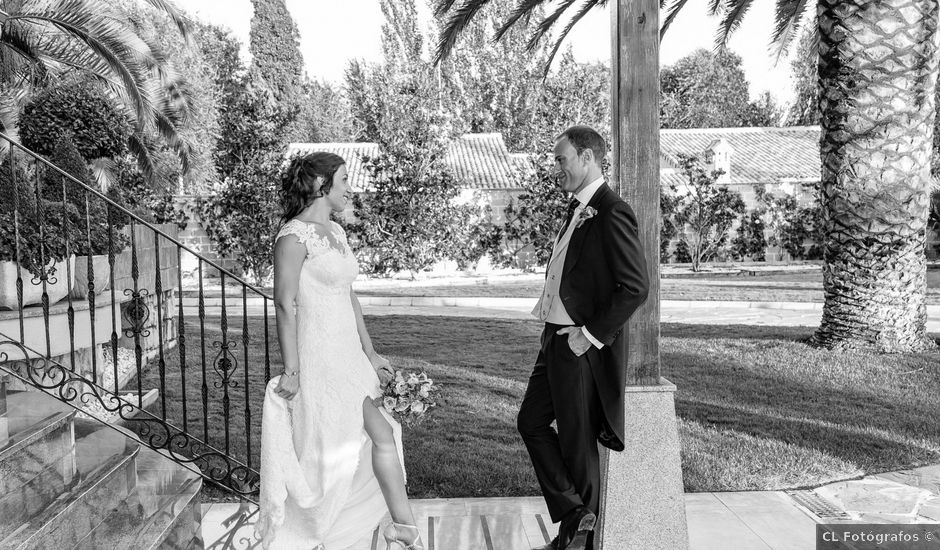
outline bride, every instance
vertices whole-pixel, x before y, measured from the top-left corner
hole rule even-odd
[[[352,284],[358,273],[358,264],[347,243],[343,228],[330,220],[331,213],[344,211],[351,193],[344,159],[334,154],[319,152],[294,158],[283,177],[281,194],[285,221],[276,238],[274,253],[274,282],[277,328],[285,372],[268,383],[263,406],[260,511],[257,530],[265,549],[344,550],[372,533],[388,513],[393,521],[383,531],[389,550],[422,550],[419,536],[406,494],[400,425],[372,402],[381,395],[380,385],[393,377],[389,362],[374,351]]]

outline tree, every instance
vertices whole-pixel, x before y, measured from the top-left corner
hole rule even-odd
[[[936,234],[940,235],[940,190],[935,190],[931,196],[931,207],[929,221],[929,227]],[[940,254],[940,244],[935,245],[935,251]]]
[[[302,84],[303,66],[303,58],[299,50],[299,32],[283,0],[252,0],[254,11],[251,22],[250,39],[250,51],[252,55],[252,65],[271,91],[275,101],[288,106],[296,101],[296,95]]]
[[[757,100],[753,100],[749,104],[742,121],[742,126],[763,127],[778,126],[782,123],[784,116],[783,110],[775,101],[769,91],[766,90],[759,95]]]
[[[699,271],[703,263],[728,252],[729,233],[736,218],[745,211],[745,205],[739,194],[717,184],[718,178],[724,173],[720,170],[707,173],[698,157],[682,154],[678,156],[678,164],[687,180],[686,188],[678,190],[676,195],[678,202],[674,217],[678,232],[678,238],[689,252],[693,271]]]
[[[453,54],[441,67],[442,84],[454,111],[460,114],[464,131],[475,133],[501,132],[510,151],[536,152],[533,141],[543,129],[537,126],[539,108],[544,104],[543,87],[543,66],[548,57],[549,49],[547,42],[542,42],[532,51],[525,51],[528,27],[522,26],[509,30],[500,42],[493,42],[490,37],[496,31],[500,22],[510,15],[511,9],[508,4],[494,3],[485,8],[480,18],[471,23]],[[432,38],[439,34],[444,22],[435,17]],[[563,128],[552,128],[550,132],[559,133]]]
[[[742,213],[736,234],[731,243],[731,254],[734,259],[739,260],[765,261],[767,241],[764,235],[765,224],[763,218],[762,212],[758,210]]]
[[[178,154],[185,172],[188,168],[189,147],[177,129],[190,110],[185,82],[166,66],[164,53],[157,43],[139,35],[125,16],[105,3],[92,0],[73,0],[59,3],[19,2],[7,4],[0,27],[0,55],[4,60],[0,75],[0,124],[7,130],[15,126],[17,114],[29,91],[46,83],[50,77],[68,70],[80,70],[98,80],[125,105],[136,130],[129,140],[129,146],[143,172],[149,176],[153,175],[153,162],[145,135],[152,130]],[[182,38],[189,37],[189,24],[180,12],[163,0],[145,0],[151,5],[168,14]]]
[[[358,220],[349,226],[349,234],[359,241],[359,254],[367,271],[383,274],[399,271],[419,272],[441,260],[449,258],[469,260],[461,251],[471,245],[471,234],[465,230],[482,221],[480,207],[456,204],[461,187],[443,162],[448,142],[454,138],[453,118],[439,102],[436,87],[426,74],[403,75],[382,66],[374,66],[361,73],[364,85],[355,96],[363,102],[353,111],[366,113],[374,140],[380,145],[380,153],[364,163],[372,184],[364,194],[354,197]]]
[[[543,89],[539,99],[531,132],[524,150],[538,152],[549,151],[553,147],[556,136],[569,127],[576,124],[586,125],[596,129],[610,144],[610,67],[603,63],[582,63],[575,60],[572,52],[569,47],[560,58],[557,71],[549,75],[542,85]]]
[[[794,83],[794,98],[787,114],[787,125],[792,126],[817,125],[820,123],[819,102],[818,57],[818,38],[812,27],[803,30],[800,38],[795,56],[791,64],[791,78]]]
[[[19,119],[19,131],[21,142],[24,146],[42,155],[51,155],[61,137],[68,135],[86,161],[104,157],[112,158],[122,154],[127,150],[127,142],[133,130],[129,120],[108,95],[95,82],[80,78],[71,78],[60,82],[52,82],[48,87],[32,96],[25,105]]]
[[[772,233],[768,241],[769,245],[782,247],[793,260],[819,260],[823,258],[822,249],[824,238],[819,199],[818,187],[814,189],[814,199],[811,205],[806,206],[799,204],[796,196],[789,194],[777,195],[767,192],[763,186],[755,186],[756,196],[760,205],[759,210],[767,222],[767,226]]]
[[[494,248],[491,253],[494,264],[508,267],[516,264],[519,252],[531,246],[534,256],[536,265],[547,265],[550,258],[555,237],[560,229],[560,220],[564,220],[567,210],[568,200],[556,181],[552,155],[547,153],[530,159],[530,169],[523,179],[524,192],[509,203],[504,212],[506,219],[505,226],[498,228],[495,241],[501,244],[498,248]]]
[[[282,154],[286,147],[288,138],[286,130],[293,120],[291,114],[276,103],[272,92],[256,70],[225,75],[220,105],[220,132],[215,153],[216,170],[221,179],[232,177],[251,169],[255,163],[267,163],[267,157],[272,154]]]
[[[424,39],[418,22],[416,0],[380,0],[380,6],[384,19],[382,30],[382,48],[385,65],[394,70],[406,70],[413,65],[425,63],[422,58],[424,46]]]
[[[216,138],[219,132],[219,92],[214,77],[214,60],[208,52],[217,47],[214,43],[225,33],[217,27],[196,20],[191,23],[192,33],[191,40],[187,42],[179,41],[173,31],[173,22],[166,14],[133,0],[121,0],[115,4],[134,24],[139,34],[158,44],[165,54],[167,65],[187,83],[187,89],[191,102],[196,106],[179,125],[179,133],[190,146],[189,169],[182,174],[180,163],[172,158],[172,151],[158,145],[153,152],[157,182],[152,182],[154,187],[169,188],[176,192],[198,193],[217,178],[212,155],[216,147]],[[156,136],[151,132],[147,140],[157,145]]]
[[[812,342],[828,349],[873,349],[888,352],[902,352],[936,348],[926,331],[926,290],[924,242],[929,205],[931,140],[936,119],[935,100],[940,55],[935,3],[913,4],[900,0],[885,0],[872,4],[826,0],[813,4],[778,0],[772,43],[782,52],[797,37],[805,11],[811,8],[817,12],[819,94],[821,119],[822,209],[827,246],[823,265],[825,298],[822,322]],[[451,52],[459,34],[489,0],[466,0],[451,17],[437,47],[437,60]],[[718,44],[725,46],[731,33],[739,27],[752,0],[731,0],[711,3],[710,14],[721,16]],[[585,0],[555,41],[559,46],[573,27],[592,9],[606,4],[605,0]],[[533,34],[533,40],[545,36],[574,2],[562,2]],[[675,0],[667,5],[661,33],[665,33],[686,0]],[[503,27],[510,26],[547,0],[525,3]],[[454,8],[455,0],[438,0],[437,11],[444,14]],[[873,52],[879,52],[879,62],[872,62]],[[905,31],[885,32],[886,27]]]
[[[716,53],[703,49],[698,49],[675,63],[662,69],[660,75],[662,97],[660,115],[662,128],[692,128],[758,126],[775,125],[777,116],[776,107],[769,93],[765,92],[758,101],[752,103],[749,99],[748,85],[742,67],[742,61],[740,56],[728,50],[722,50]]]
[[[244,272],[258,285],[262,285],[273,265],[273,243],[278,228],[280,207],[279,200],[279,186],[282,157],[276,152],[265,156],[255,156],[255,161],[245,166],[242,171],[227,178],[217,186],[214,193],[197,198],[196,209],[206,231],[218,247],[218,254],[236,259]]]
[[[346,142],[355,141],[358,133],[348,99],[341,88],[329,82],[313,80],[305,80],[302,93],[302,99],[297,117],[295,138],[303,142]]]
[[[457,135],[456,118],[444,101],[432,68],[417,56],[419,40],[414,26],[401,19],[387,21],[383,28],[383,41],[387,58],[384,66],[353,62],[347,72],[347,83],[353,115],[359,120],[364,138],[379,144],[380,154],[366,160],[365,167],[370,176],[370,189],[355,198],[357,221],[349,226],[349,234],[359,241],[359,253],[367,270],[383,274],[398,271],[418,272],[447,257],[469,264],[480,251],[467,255],[466,250],[473,248],[474,233],[467,230],[482,221],[484,214],[479,206],[457,203],[461,187],[443,161],[448,145]],[[408,3],[384,3],[388,12],[400,15]]]

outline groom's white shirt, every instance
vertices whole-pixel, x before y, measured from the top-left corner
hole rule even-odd
[[[600,177],[580,190],[575,197],[579,202],[565,231],[557,237],[552,252],[542,296],[532,312],[534,316],[545,322],[561,325],[574,325],[574,322],[566,310],[564,304],[559,295],[561,279],[567,251],[571,237],[578,224],[579,217],[588,203],[604,182],[604,178]],[[603,344],[590,334],[586,327],[581,327],[582,334],[597,348],[602,348]]]

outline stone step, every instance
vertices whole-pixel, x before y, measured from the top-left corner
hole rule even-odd
[[[104,513],[106,519],[74,546],[74,550],[121,549],[149,550],[166,549],[188,549],[202,546],[200,529],[201,517],[200,493],[202,484],[201,477],[185,468],[174,463],[154,451],[145,448],[140,451],[137,460],[137,486],[126,498]]]
[[[26,519],[0,542],[0,547],[21,550],[71,547],[99,524],[103,518],[102,511],[114,506],[128,495],[136,483],[136,458],[140,448],[139,442],[127,438],[121,434],[95,422],[75,419],[74,476],[65,486],[65,490],[47,505]],[[49,478],[49,492],[53,493],[59,480],[58,476],[46,473],[39,478]]]
[[[32,517],[44,510],[71,487],[75,482],[77,465],[75,461],[74,448],[75,443],[73,419],[76,413],[73,409],[52,399],[37,398],[34,392],[10,392],[6,397],[6,411],[4,419],[9,430],[9,436],[0,448],[0,540],[10,535]]]
[[[6,392],[5,387],[0,414],[9,430],[8,439],[0,444],[0,549],[44,549],[49,548],[102,549],[185,549],[202,547],[200,495],[202,480],[199,475],[144,446],[129,432],[117,431],[95,420],[84,418],[68,405],[40,392]]]

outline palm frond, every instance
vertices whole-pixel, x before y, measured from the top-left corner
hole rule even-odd
[[[29,86],[36,83],[45,72],[40,68],[41,62],[39,53],[35,47],[36,37],[35,33],[27,26],[14,22],[3,26],[0,36],[0,82],[13,86]]]
[[[808,0],[778,0],[776,7],[775,26],[771,41],[772,53],[776,64],[783,57],[798,34],[801,27],[802,20],[810,6]]]
[[[564,41],[574,26],[589,12],[596,7],[601,7],[606,5],[607,0],[585,0],[578,12],[572,17],[556,40],[554,45],[547,59],[543,73],[543,79],[547,78],[551,64]]]
[[[716,36],[716,48],[725,48],[732,33],[740,27],[741,22],[753,4],[753,0],[727,0],[724,12],[725,14],[719,26],[718,32]]]
[[[578,1],[576,0],[561,0],[559,5],[554,12],[544,18],[537,26],[527,44],[527,49],[532,50],[536,48],[539,40],[549,33],[551,29],[560,17],[573,5]]]
[[[98,187],[102,192],[106,192],[113,185],[117,184],[117,166],[114,160],[106,157],[90,160],[89,165],[90,171]]]
[[[674,21],[677,16],[689,0],[674,0],[670,8],[668,9],[667,14],[662,24],[660,32],[660,41],[662,39],[668,29]]]
[[[497,30],[493,40],[497,42],[502,39],[505,34],[521,20],[529,18],[536,8],[551,0],[520,0],[507,19]]]
[[[136,111],[142,116],[146,111],[146,102],[141,92],[146,75],[138,61],[144,53],[135,48],[139,39],[127,29],[106,18],[96,18],[91,14],[75,10],[85,7],[86,3],[80,0],[68,0],[58,5],[72,8],[57,12],[45,11],[37,13],[23,13],[11,16],[10,20],[17,20],[50,27],[62,33],[63,37],[54,33],[44,33],[38,48],[48,51],[51,57],[57,57],[65,59],[81,54],[73,48],[77,42],[92,52],[105,63],[109,71],[115,74],[126,89],[127,94]]]
[[[183,78],[171,74],[173,79],[167,82],[154,78],[147,78],[146,71],[142,71],[136,85],[131,87],[113,71],[113,65],[89,50],[82,51],[68,46],[69,41],[46,48],[45,57],[50,63],[57,63],[79,68],[102,83],[128,109],[124,112],[132,122],[138,140],[151,129],[157,132],[178,155],[185,175],[189,168],[191,148],[179,135],[178,127],[185,121],[189,113],[190,93]],[[137,159],[142,168],[152,163],[146,159]],[[144,154],[144,148],[135,147],[135,154]],[[152,167],[145,177],[152,178],[153,173]],[[141,68],[134,66],[135,71]]]
[[[452,51],[457,39],[460,34],[469,24],[477,13],[485,7],[492,0],[466,0],[464,4],[458,9],[448,21],[441,35],[436,51],[434,62],[435,65],[439,64]],[[453,0],[442,0],[440,7],[445,3],[449,3],[448,9],[441,13],[446,13],[453,4]]]
[[[723,7],[722,0],[709,0],[709,4],[707,13],[711,16],[717,16],[722,14],[722,9]]]
[[[152,145],[146,142],[141,135],[135,133],[128,139],[128,148],[130,152],[136,159],[138,169],[146,179],[152,181],[155,177],[156,171],[153,156],[154,153]]]
[[[15,141],[19,141],[18,130],[18,118],[24,104],[28,97],[28,92],[25,88],[21,87],[0,86],[0,130]],[[5,146],[10,145],[7,141],[3,139]]]
[[[191,30],[192,26],[191,22],[173,3],[168,0],[144,0],[149,4],[159,10],[167,14],[175,25],[188,45],[193,44],[193,39]]]
[[[438,0],[436,7],[435,5],[434,14],[435,16],[440,17],[444,15],[451,10],[456,2],[456,0]]]

